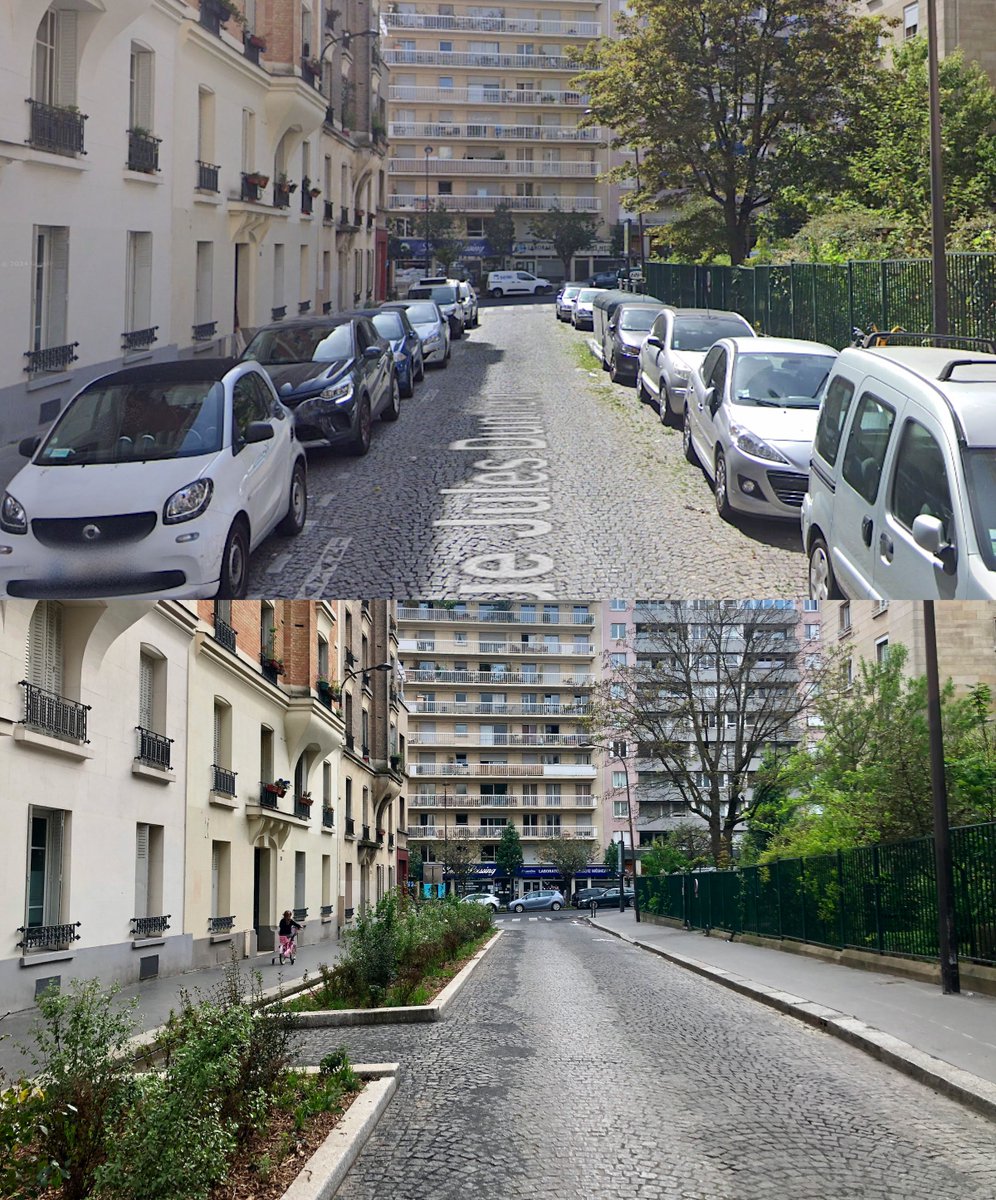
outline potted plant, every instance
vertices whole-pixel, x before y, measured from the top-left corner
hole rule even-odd
[[[317,198],[321,193],[321,188],[314,186],[308,189],[309,193],[312,198]]]
[[[221,17],[223,21],[234,20],[245,26],[246,18],[242,10],[236,2],[236,0],[209,0],[209,4]]]
[[[278,675],[284,674],[284,663],[282,659],[268,655],[262,657],[262,665]]]
[[[265,37],[251,32],[245,32],[244,40],[247,45],[259,50],[266,50],[267,44]]]
[[[285,173],[281,173],[278,177],[275,185],[277,190],[285,194],[293,193],[297,188],[297,183],[289,180]]]
[[[282,797],[286,794],[287,789],[290,785],[290,781],[278,778],[276,781],[263,783],[262,790],[267,794]]]
[[[319,693],[324,697],[337,701],[341,698],[341,687],[335,680],[331,680],[324,676],[319,676],[316,682],[316,686]]]
[[[306,807],[310,807],[313,802],[310,791],[306,791],[298,795],[297,798],[298,803]]]
[[[265,188],[269,183],[269,176],[258,172],[249,172],[246,176],[246,182],[256,187]]]

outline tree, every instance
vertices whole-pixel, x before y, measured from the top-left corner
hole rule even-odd
[[[592,839],[572,838],[562,836],[545,842],[540,855],[540,861],[553,865],[559,871],[561,881],[566,885],[565,896],[570,889],[571,880],[593,861],[596,845]]]
[[[638,758],[657,764],[657,784],[665,795],[684,801],[688,811],[707,822],[711,856],[717,866],[730,860],[734,836],[751,816],[757,800],[752,788],[753,774],[766,749],[783,758],[799,739],[799,721],[817,681],[815,672],[801,683],[796,663],[798,610],[775,602],[694,601],[666,602],[637,612],[636,662],[613,669],[608,679],[596,690],[591,721],[599,741],[623,738],[638,743]],[[641,768],[641,785],[653,773]]]
[[[449,874],[457,885],[459,892],[463,890],[472,865],[476,862],[478,853],[476,843],[472,838],[468,828],[459,826],[450,829],[446,840],[438,840],[433,843],[434,851],[444,864],[444,875]]]
[[[408,852],[408,878],[410,882],[421,883],[422,879],[423,858],[419,848],[412,846]]]
[[[618,872],[619,851],[617,842],[613,841],[606,846],[603,861],[604,865],[608,866],[613,873]]]
[[[503,827],[502,835],[496,847],[495,860],[503,872],[508,878],[510,887],[516,871],[523,863],[523,853],[521,841],[516,827],[512,824],[508,824]]]
[[[641,867],[641,874],[645,876],[664,875],[679,871],[687,871],[690,866],[690,861],[678,845],[663,838],[655,838],[651,845],[643,850],[640,857]]]
[[[654,204],[660,192],[683,188],[708,198],[721,209],[731,262],[741,264],[749,251],[751,219],[784,188],[821,170],[837,170],[828,147],[836,139],[837,156],[849,136],[849,122],[873,88],[881,53],[877,44],[883,26],[877,18],[855,17],[851,0],[730,0],[634,0],[617,19],[618,37],[590,43],[578,58],[585,69],[571,86],[590,95],[590,122],[613,129],[615,146],[635,146],[641,150],[641,189],[634,204]]]
[[[515,227],[511,207],[505,200],[497,202],[493,213],[484,219],[484,234],[495,256],[499,256],[504,268],[507,258],[512,254],[515,240]]]
[[[435,207],[427,210],[424,217],[424,233],[430,256],[444,263],[444,269],[448,273],[449,267],[459,254],[459,242],[453,236],[453,219],[442,200],[438,200]]]
[[[595,239],[599,224],[597,218],[585,213],[563,210],[556,206],[533,217],[530,226],[530,234],[539,240],[551,242],[557,255],[563,263],[565,279],[570,279],[572,261],[575,254],[590,247]]]

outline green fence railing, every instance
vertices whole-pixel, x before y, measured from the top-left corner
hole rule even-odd
[[[922,959],[939,959],[934,849],[932,836],[916,839],[724,871],[701,871],[638,879],[641,906],[648,912],[677,919],[694,928],[723,930]],[[995,823],[951,829],[958,954],[965,959],[996,966],[996,827]]]
[[[851,342],[853,327],[888,329],[898,325],[910,331],[930,331],[932,316],[932,265],[929,260],[854,261],[841,264],[800,263],[738,267],[651,262],[646,267],[646,292],[679,307],[727,309],[741,313],[764,335],[813,339],[841,348]],[[996,254],[958,252],[947,255],[950,333],[966,336],[996,338]]]

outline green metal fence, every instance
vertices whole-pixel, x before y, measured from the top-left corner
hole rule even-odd
[[[694,928],[709,928],[808,942],[840,949],[850,948],[923,959],[938,959],[936,886],[933,838],[929,837],[725,871],[703,871],[638,879],[641,906],[649,912],[677,919]],[[996,966],[996,822],[951,830],[959,957]]]
[[[930,260],[887,260],[838,264],[798,263],[749,267],[705,266],[677,263],[647,263],[647,292],[677,306],[734,310],[744,315],[759,332],[769,335],[811,339],[842,347],[850,343],[854,326],[867,330],[871,324],[882,330],[898,325],[910,331],[930,330],[932,266]],[[996,338],[996,254],[952,253],[947,256],[950,324],[953,334]]]

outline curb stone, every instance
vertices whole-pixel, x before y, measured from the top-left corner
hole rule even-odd
[[[845,1041],[942,1094],[996,1122],[996,1085],[924,1052],[907,1043],[842,1012],[778,989],[767,987],[739,975],[651,945],[629,935],[598,924],[589,918],[592,927],[666,960]]]

